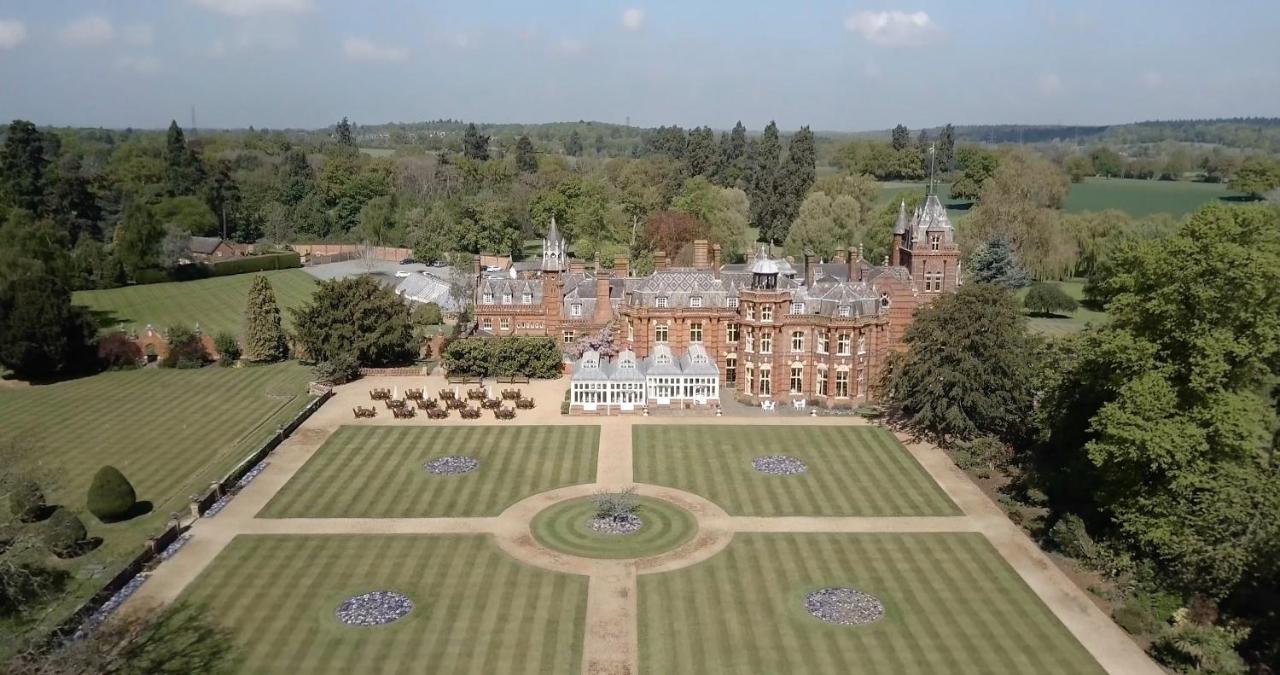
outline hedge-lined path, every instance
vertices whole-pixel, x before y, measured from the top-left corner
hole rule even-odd
[[[441,378],[373,378],[346,385],[269,458],[271,465],[215,518],[198,519],[191,528],[193,539],[170,561],[160,565],[129,605],[173,602],[238,534],[272,535],[411,534],[434,535],[488,534],[502,551],[522,562],[542,568],[589,577],[581,666],[583,674],[640,673],[638,581],[640,576],[685,569],[712,558],[729,546],[736,532],[755,533],[980,533],[1056,618],[1108,673],[1162,673],[1134,642],[1049,560],[1045,554],[936,447],[899,437],[912,456],[964,515],[899,517],[734,517],[703,497],[665,486],[636,485],[640,495],[669,500],[696,514],[699,532],[690,542],[668,553],[638,560],[608,560],[576,557],[545,549],[533,539],[529,525],[532,516],[550,504],[633,484],[632,438],[635,427],[654,424],[826,426],[860,424],[852,418],[770,418],[564,417],[557,410],[564,382],[518,385],[540,399],[536,411],[521,411],[518,424],[600,425],[595,482],[555,489],[523,499],[492,518],[260,518],[256,516],[341,425],[425,424],[478,426],[498,423],[491,420],[394,420],[388,416],[357,421],[351,417],[350,405],[368,405],[368,388],[386,386],[440,388]]]

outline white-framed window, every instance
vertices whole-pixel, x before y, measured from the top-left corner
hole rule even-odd
[[[576,332],[572,330],[564,330],[562,334],[562,338],[564,343],[569,344],[574,342],[576,338]]]
[[[669,327],[665,324],[655,325],[655,342],[660,343],[667,343],[669,335]]]
[[[582,316],[582,305],[579,303],[573,303],[570,307],[571,311],[570,314],[574,317],[578,317]]]
[[[837,336],[837,355],[844,356],[850,355],[851,339],[849,333],[839,333]]]
[[[838,316],[843,317],[849,317],[851,313],[850,306],[846,305],[840,305],[838,308]]]
[[[668,307],[668,300],[667,296],[658,296],[655,300],[655,306],[659,308],[664,308]]]
[[[506,317],[501,317],[499,325],[501,331],[510,331],[510,320]]]
[[[482,296],[482,304],[490,305],[494,303],[494,294],[491,292],[484,292]]]
[[[754,329],[748,326],[745,330],[744,348],[746,352],[754,352]]]
[[[727,299],[727,306],[730,308],[737,308],[739,305],[739,299],[736,297],[731,297]]]
[[[770,377],[771,373],[770,369],[766,367],[762,367],[759,372],[759,395],[771,395],[771,381]]]
[[[866,338],[865,334],[859,334],[858,338],[857,347],[857,355],[866,355]]]
[[[940,250],[940,246],[941,234],[929,234],[929,242],[930,250],[936,251]]]
[[[486,317],[481,320],[481,326],[483,330],[487,331],[491,331],[493,326],[492,319],[488,317]]]
[[[737,380],[737,357],[726,357],[725,362],[725,380],[727,384],[735,384]]]
[[[802,352],[804,349],[804,331],[793,331],[791,334],[791,352]]]
[[[513,300],[513,295],[509,292],[504,292],[502,296],[502,304],[506,305],[507,304],[512,304]]]
[[[819,330],[816,335],[816,352],[822,354],[826,354],[828,350],[828,341],[829,337],[826,330]]]
[[[802,302],[792,302],[790,305],[790,314],[794,315],[803,314],[805,313],[805,304]]]
[[[792,366],[790,370],[790,392],[794,394],[802,393],[803,389],[803,371],[802,367],[796,366]]]
[[[760,339],[760,354],[772,354],[772,334],[766,331],[761,334]]]
[[[925,292],[938,292],[942,291],[943,272],[939,271],[931,271],[925,273]]]
[[[689,306],[692,308],[701,308],[703,305],[703,298],[700,296],[691,296],[689,299]]]
[[[726,341],[729,343],[734,343],[738,342],[739,334],[739,324],[735,322],[731,322],[726,325]]]
[[[671,356],[665,353],[661,353],[656,356],[655,360],[656,364],[661,365],[671,365]]]
[[[754,305],[747,305],[746,310],[746,318],[749,320],[755,320],[755,309]]]
[[[828,384],[828,374],[826,369],[818,369],[817,374],[817,394],[821,396],[827,396],[829,391]]]
[[[749,361],[746,365],[745,378],[747,385],[748,393],[754,394],[756,389],[756,381],[754,378],[754,372],[753,365]]]
[[[703,324],[700,322],[691,322],[689,325],[689,339],[691,343],[701,343],[703,340]]]
[[[761,309],[760,314],[761,321],[770,322],[773,320],[773,309],[771,305],[764,305],[759,309]]]
[[[526,292],[522,293],[521,300],[522,304],[532,304],[532,293]]]
[[[846,370],[838,370],[835,375],[835,393],[836,397],[848,397],[849,393],[849,372]]]

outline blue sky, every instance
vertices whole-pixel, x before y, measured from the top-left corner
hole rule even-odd
[[[174,117],[186,124],[194,104],[200,126],[320,127],[345,115],[359,123],[455,118],[499,122],[578,120],[729,127],[738,119],[755,129],[775,118],[785,130],[808,124],[817,129],[851,130],[958,123],[1111,123],[1146,119],[1280,114],[1280,1],[1236,0],[1230,2],[1097,0],[812,2],[668,0],[491,2],[276,0],[0,0],[0,119],[27,118],[42,124],[161,127]]]

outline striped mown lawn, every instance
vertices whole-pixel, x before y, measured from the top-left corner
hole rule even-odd
[[[146,538],[159,533],[172,512],[186,510],[190,497],[224,475],[306,404],[310,371],[294,362],[277,365],[231,369],[212,367],[196,370],[150,369],[107,373],[50,385],[0,389],[0,439],[10,436],[34,443],[49,501],[77,511],[93,536],[103,537],[103,545],[89,554],[63,563],[75,576],[68,602],[85,599],[139,551]],[[128,521],[104,525],[85,510],[86,492],[95,472],[107,463],[120,469],[135,487],[139,500],[153,502],[152,512]],[[78,573],[100,565],[106,568],[93,576]]]
[[[955,673],[990,675],[1102,675],[1100,667],[981,534],[739,534],[725,551],[703,563],[674,572],[639,576],[639,619],[641,670],[657,674],[817,674],[844,673],[897,675]],[[803,603],[808,592],[829,586],[850,587],[873,595],[885,605],[885,617],[870,625],[845,626],[825,624],[808,614]]]
[[[212,335],[225,331],[240,336],[249,289],[256,274],[242,274],[191,281],[151,284],[100,290],[78,291],[73,296],[73,303],[87,306],[99,316],[104,328],[113,329],[124,323],[129,329],[140,330],[149,324],[162,332],[175,323],[193,326],[198,323],[203,332]],[[301,306],[309,301],[316,286],[316,280],[302,269],[263,272],[271,283],[286,326],[292,322],[288,308]]]
[[[494,516],[521,499],[554,488],[594,481],[599,431],[596,426],[528,426],[482,425],[475,426],[341,427],[265,507],[258,517],[402,517]],[[435,457],[464,454],[479,459],[478,469],[464,475],[434,475],[425,471],[424,464]]]
[[[916,516],[961,515],[958,508],[898,441],[883,428],[864,426],[805,426],[635,425],[633,432],[635,481],[680,488],[708,498],[735,516]],[[765,475],[753,470],[753,458],[777,454],[794,456],[807,463],[807,473],[790,476]]]
[[[207,616],[231,630],[238,645],[239,672],[271,674],[424,673],[528,674],[580,672],[588,578],[550,572],[515,562],[483,535],[430,536],[396,535],[262,536],[238,535],[179,598],[208,607]],[[335,619],[335,608],[349,597],[381,589],[406,594],[415,604],[414,610],[394,623],[373,627],[348,626]]]

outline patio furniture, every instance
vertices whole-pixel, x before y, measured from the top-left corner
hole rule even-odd
[[[417,401],[423,399],[424,391],[423,389],[406,389],[404,399]]]
[[[463,407],[459,409],[460,417],[464,419],[478,419],[482,413],[480,408]]]
[[[495,419],[502,420],[510,420],[516,417],[515,409],[498,407],[493,409]]]
[[[487,391],[482,387],[468,389],[466,392],[466,398],[470,400],[485,400],[487,397]]]
[[[480,405],[482,408],[494,410],[498,409],[502,403],[502,399],[485,399],[481,401]]]
[[[434,409],[440,407],[438,399],[420,398],[414,402],[419,409],[426,410]]]
[[[448,417],[448,413],[447,409],[436,407],[426,409],[426,414],[429,419],[444,419]]]
[[[501,393],[501,398],[504,400],[517,400],[521,398],[522,391],[518,389],[503,389]]]
[[[531,398],[520,398],[515,401],[515,407],[518,409],[534,409],[534,400]]]

